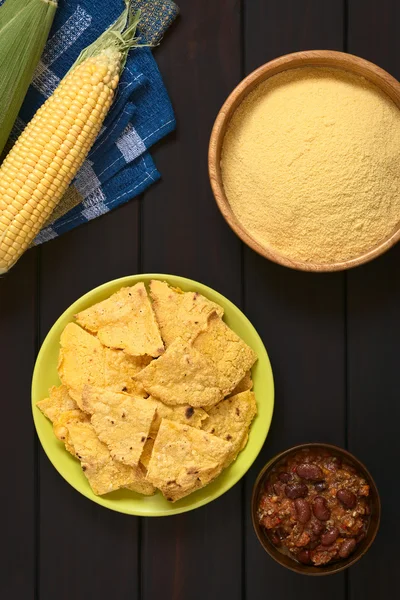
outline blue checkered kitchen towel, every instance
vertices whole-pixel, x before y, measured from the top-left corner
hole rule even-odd
[[[172,108],[155,61],[148,46],[131,50],[119,86],[117,96],[96,142],[68,192],[36,239],[35,245],[50,240],[75,227],[107,212],[141,193],[161,177],[147,149],[176,127]],[[55,88],[74,62],[82,49],[94,41],[121,13],[124,5],[122,0],[59,0],[59,6],[47,44],[12,133],[14,140],[39,107]],[[136,0],[132,7],[142,9],[141,27],[138,32],[141,42],[157,43],[178,12],[176,5],[169,0]]]

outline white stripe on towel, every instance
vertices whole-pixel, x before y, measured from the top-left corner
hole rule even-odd
[[[138,156],[142,154],[146,149],[145,145],[135,129],[131,124],[128,124],[124,131],[118,139],[116,143],[117,146],[124,158],[127,163],[131,162]]]

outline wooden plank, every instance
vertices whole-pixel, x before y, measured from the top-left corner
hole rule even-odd
[[[60,477],[41,450],[40,455],[40,530],[39,579],[40,600],[52,600],[56,597],[61,600],[119,596],[131,600],[138,598],[139,585],[138,554],[139,535],[137,518],[125,516],[105,509],[81,496]],[[138,272],[139,212],[139,201],[135,200],[116,210],[44,245],[42,249],[40,299],[41,314],[40,331],[42,339],[63,310],[84,293],[104,282],[122,276]]]
[[[2,575],[0,579],[0,597],[33,599],[35,587],[35,527],[36,497],[35,440],[30,403],[31,376],[35,354],[36,328],[36,251],[27,253],[11,271],[0,279],[0,328],[1,370],[3,413],[3,429],[0,439],[0,446],[3,482],[0,497],[0,525],[3,540],[2,567]]]
[[[136,199],[119,208],[73,230],[56,239],[42,245],[41,270],[41,310],[43,315],[41,323],[41,334],[43,338],[54,322],[68,306],[82,295],[95,287],[112,279],[137,273],[139,266],[139,243],[140,239],[139,220],[140,200]]]
[[[247,498],[246,519],[246,596],[255,600],[264,598],[266,594],[285,599],[335,599],[345,597],[345,579],[342,574],[332,578],[319,578],[311,583],[307,577],[299,577],[273,562],[265,553],[256,539],[250,520],[250,498],[255,477],[263,465],[279,451],[299,443],[310,441],[332,442],[343,446],[345,442],[345,361],[344,274],[308,274],[277,266],[246,248],[244,261],[246,313],[258,330],[270,355],[276,383],[276,407],[271,430],[260,456],[246,478]],[[286,0],[277,2],[245,2],[245,67],[247,73],[268,60],[293,51],[322,48],[342,49],[343,16],[341,0],[331,0],[326,2]]]
[[[245,0],[245,68],[247,74],[269,60],[288,53],[303,50],[320,49],[343,50],[343,0],[301,0],[269,0],[269,2]]]
[[[349,448],[364,462],[376,480],[383,504],[382,523],[378,538],[368,553],[349,574],[351,599],[362,598],[395,598],[398,584],[393,558],[400,529],[397,514],[396,498],[400,490],[399,483],[394,475],[400,450],[400,442],[397,425],[400,419],[400,407],[398,399],[398,354],[397,347],[400,334],[400,287],[399,274],[400,246],[398,245],[384,256],[363,267],[350,271],[348,275],[348,312],[349,424],[348,428]],[[390,72],[395,78],[400,78],[400,41],[397,27],[400,16],[400,6],[396,0],[349,0],[348,51],[369,59]]]
[[[240,9],[238,1],[228,0],[223,3],[210,0],[186,0],[180,3],[182,15],[173,31],[167,35],[156,57],[172,101],[177,119],[177,131],[160,145],[154,154],[157,166],[162,174],[162,182],[150,190],[144,202],[143,241],[144,271],[169,272],[195,278],[217,289],[238,304],[240,300],[240,243],[225,223],[216,205],[210,187],[207,170],[207,157],[209,137],[217,113],[229,93],[240,80]]]
[[[61,478],[49,461],[41,451],[40,470],[40,537],[39,586],[40,600],[61,600],[93,598],[110,598],[119,597],[124,600],[134,600],[138,598],[138,519],[111,511],[90,501],[78,493]]]
[[[143,522],[142,564],[143,568],[143,600],[155,599],[164,590],[165,598],[176,600],[196,600],[228,598],[235,600],[241,599],[242,584],[241,559],[241,519],[240,484],[221,497],[204,507],[189,513],[161,519],[148,519]]]
[[[349,450],[365,463],[377,483],[382,503],[382,522],[378,537],[368,553],[355,568],[350,570],[350,598],[354,600],[358,598],[395,597],[398,581],[393,562],[393,554],[396,548],[396,540],[400,533],[400,526],[397,519],[397,505],[395,499],[400,490],[400,486],[395,476],[400,448],[398,425],[400,418],[400,408],[398,398],[398,353],[397,348],[400,331],[399,307],[400,303],[400,288],[399,273],[400,245],[386,255],[367,265],[349,273],[348,300],[349,423],[348,428]]]
[[[225,224],[215,204],[210,188],[207,171],[207,148],[212,125],[216,115],[225,98],[240,79],[240,9],[238,1],[186,0],[179,3],[182,15],[174,30],[166,36],[157,58],[177,115],[177,133],[165,141],[155,154],[156,163],[163,176],[161,183],[150,190],[143,205],[143,270],[179,274],[204,282],[226,295],[235,303],[241,303],[241,266],[240,243]],[[233,490],[205,507],[183,515],[162,519],[149,519],[144,522],[143,555],[143,600],[160,597],[171,598],[175,600],[219,599],[224,596],[234,600],[241,598],[241,487],[236,485]]]

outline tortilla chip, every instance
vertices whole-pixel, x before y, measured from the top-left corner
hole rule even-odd
[[[148,394],[144,390],[143,386],[134,380],[133,376],[145,368],[153,359],[148,356],[141,356],[137,357],[131,356],[120,350],[104,348],[105,361],[104,376],[104,388],[118,392],[122,392],[138,396],[147,397]]]
[[[219,374],[219,386],[222,391],[223,396],[227,396],[238,384],[257,359],[256,355],[252,349],[224,323],[216,313],[213,313],[209,319],[207,329],[199,334],[193,343],[193,346],[207,357],[217,369]]]
[[[250,391],[246,391],[221,401],[209,411],[209,417],[204,421],[203,426],[204,430],[221,438],[232,443],[232,452],[225,463],[224,467],[228,466],[237,456],[247,442],[248,432],[252,421],[257,413],[257,407],[254,393]]]
[[[88,385],[119,392],[124,391],[141,395],[145,395],[143,387],[133,380],[133,376],[144,368],[152,359],[148,357],[133,357],[126,354],[121,350],[105,348],[95,336],[89,333],[74,323],[69,323],[61,335],[60,342],[61,346],[59,359],[58,372],[61,380],[68,389],[70,394],[81,409],[81,401],[83,386]]]
[[[229,398],[230,397],[234,396],[245,391],[251,390],[253,387],[253,383],[252,379],[251,370],[249,370],[245,375],[242,380],[238,383],[234,390],[229,394]]]
[[[68,426],[69,434],[77,456],[81,463],[82,469],[93,491],[97,495],[102,495],[114,491],[118,489],[136,484],[140,479],[140,475],[137,468],[130,467],[112,459],[109,451],[106,445],[101,442],[96,435],[93,426],[89,423],[73,423]]]
[[[60,351],[58,367],[58,373],[62,383],[68,387],[70,394],[80,407],[80,403],[83,385],[95,385],[104,386],[104,348],[98,339],[84,330],[74,323],[69,323],[62,332],[60,340],[61,347]]]
[[[202,422],[208,418],[208,414],[201,408],[194,408],[187,404],[175,406],[168,406],[159,400],[151,397],[156,404],[156,414],[151,427],[149,435],[155,440],[162,419],[166,418],[172,421],[178,422],[189,425],[196,428],[202,428]]]
[[[156,491],[155,487],[149,482],[146,479],[146,473],[141,470],[140,465],[134,469],[136,476],[135,481],[125,487],[130,490],[144,495],[149,496],[154,495]]]
[[[147,480],[160,489],[163,494],[168,500],[173,502],[189,494],[213,480],[220,473],[227,458],[232,451],[232,444],[206,432],[189,426],[163,419],[154,445],[152,454],[148,465]]]
[[[69,435],[68,429],[68,425],[74,423],[89,422],[89,416],[77,407],[75,409],[69,410],[62,412],[54,422],[53,425],[53,431],[56,437],[65,444],[66,449],[74,456],[76,456],[74,448]]]
[[[184,292],[178,288],[170,287],[167,283],[156,280],[150,281],[150,295],[153,301],[153,307],[161,332],[166,348],[178,337],[188,340],[192,339],[203,329],[207,327],[207,321],[210,314],[215,311],[222,317],[224,310],[217,304],[210,301],[203,296],[196,292]]]
[[[126,353],[136,356],[149,355],[155,357],[159,356],[164,352],[164,347],[150,300],[149,299],[144,285],[142,282],[130,287],[124,287],[105,300],[75,315],[77,322],[84,328],[92,333],[97,333],[98,339],[105,345],[112,348],[123,349]]]
[[[95,388],[85,387],[82,396],[82,407],[91,414],[91,422],[99,439],[108,446],[112,458],[130,466],[137,466],[152,424],[156,411],[156,404],[151,400],[133,397],[123,394]]]
[[[203,407],[215,405],[223,396],[218,386],[219,377],[216,369],[209,359],[178,337],[160,358],[154,361],[133,378],[141,383],[147,392],[168,405],[177,405],[188,404],[194,407]]]
[[[52,422],[56,421],[62,413],[69,410],[73,410],[78,408],[77,404],[69,394],[68,389],[64,384],[57,387],[53,385],[49,390],[49,397],[38,402],[36,405],[48,419]]]
[[[151,458],[153,447],[154,447],[155,439],[148,437],[145,443],[142,454],[140,458],[140,462],[146,469],[146,471]]]

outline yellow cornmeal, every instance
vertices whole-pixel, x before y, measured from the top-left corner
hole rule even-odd
[[[340,70],[317,67],[308,67],[288,71],[274,76],[258,86],[241,104],[233,115],[224,139],[221,161],[224,188],[233,212],[254,239],[264,246],[276,249],[287,258],[307,262],[330,263],[354,258],[379,243],[394,231],[400,220],[400,112],[392,101],[376,87],[363,78]]]

